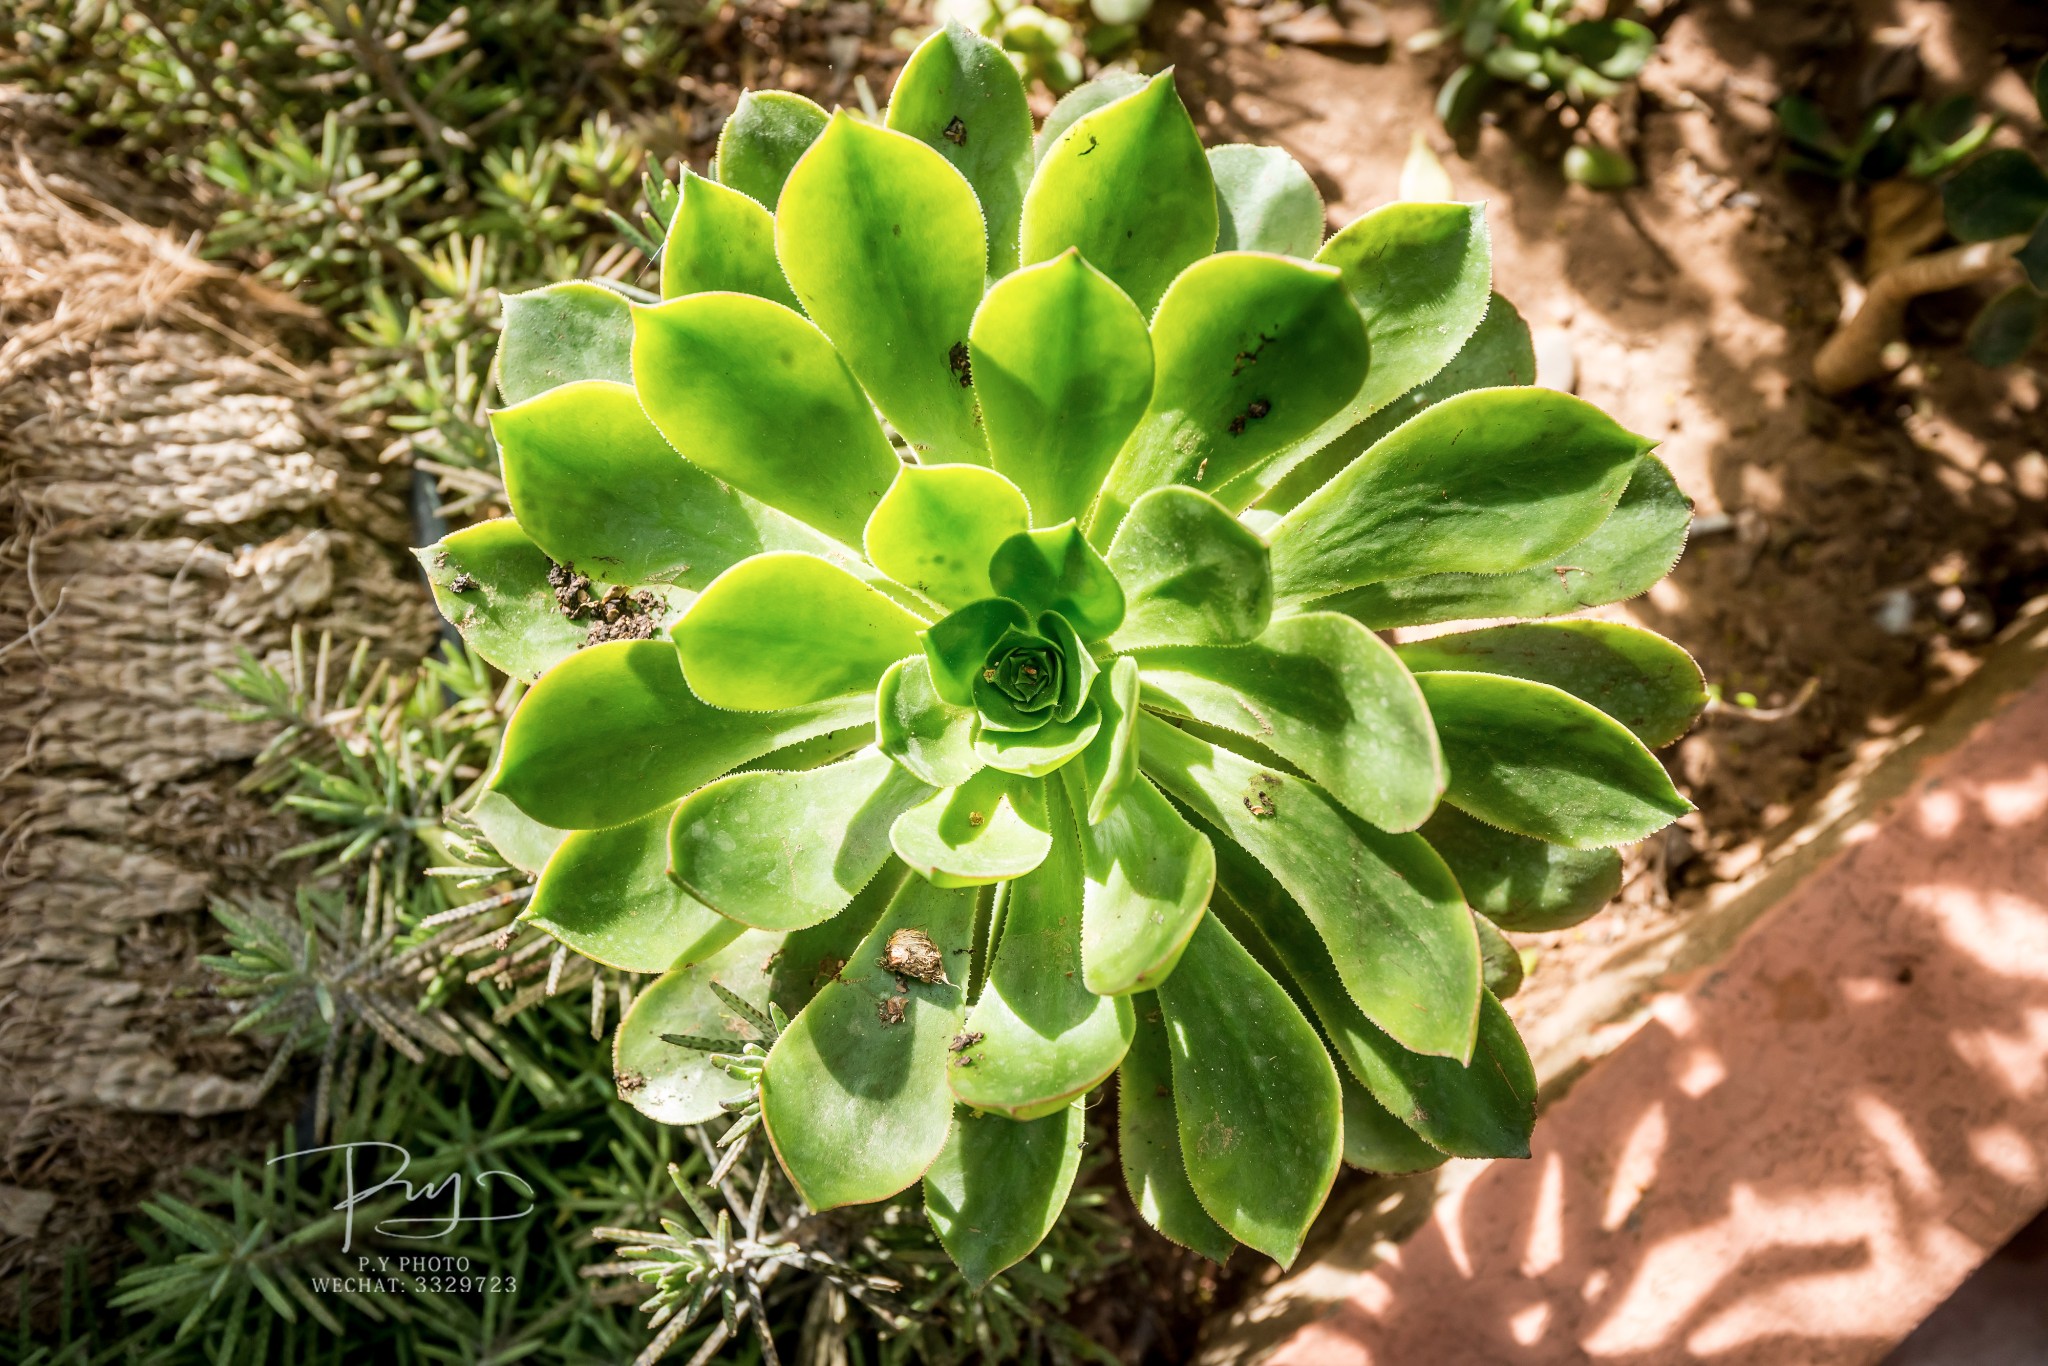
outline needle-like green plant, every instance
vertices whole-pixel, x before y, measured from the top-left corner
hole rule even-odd
[[[509,724],[489,785],[502,848],[515,816],[547,858],[525,919],[603,965],[662,975],[636,998],[613,1043],[620,1095],[669,1124],[751,1109],[801,1198],[820,1212],[922,1186],[930,1221],[972,1285],[1027,1256],[1055,1220],[1081,1161],[1084,1096],[1117,1075],[1121,1162],[1138,1209],[1166,1236],[1221,1260],[1238,1241],[1290,1261],[1344,1159],[1385,1172],[1529,1150],[1536,1079],[1482,966],[1513,961],[1496,929],[1553,929],[1590,916],[1620,885],[1618,850],[1689,810],[1650,751],[1683,733],[1705,699],[1691,658],[1655,634],[1605,621],[1528,621],[1390,645],[1376,632],[1399,625],[1562,615],[1641,593],[1676,562],[1691,509],[1645,441],[1575,397],[1534,387],[1528,329],[1492,288],[1480,206],[1397,202],[1324,239],[1323,207],[1306,172],[1275,149],[1203,146],[1171,80],[1079,88],[1035,131],[1015,65],[994,45],[956,24],[910,57],[880,124],[778,92],[750,94],[724,129],[713,179],[686,173],[661,253],[660,298],[574,281],[508,301],[494,422],[514,517],[472,526],[421,552],[443,609],[479,654],[532,685]]]

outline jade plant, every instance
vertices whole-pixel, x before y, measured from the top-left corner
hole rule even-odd
[[[472,526],[421,552],[442,608],[480,654],[529,686],[510,722],[477,820],[540,876],[527,916],[581,955],[653,979],[615,1033],[619,1094],[655,1120],[762,1134],[814,1210],[887,1199],[919,1183],[937,1235],[974,1285],[1033,1251],[1058,1215],[1080,1162],[1085,1099],[1114,1078],[1119,1158],[1137,1208],[1165,1236],[1219,1260],[1238,1242],[1289,1262],[1344,1161],[1387,1173],[1528,1150],[1537,1088],[1529,1059],[1498,999],[1520,975],[1501,930],[1559,929],[1591,916],[1620,886],[1620,852],[1690,809],[1651,752],[1682,734],[1705,701],[1699,671],[1679,647],[1631,625],[1558,617],[1643,592],[1681,552],[1691,508],[1646,441],[1577,398],[1533,386],[1529,330],[1494,292],[1480,205],[1389,203],[1325,240],[1324,208],[1305,170],[1276,149],[1202,146],[1170,75],[1078,88],[1035,130],[1016,67],[997,46],[955,24],[912,54],[880,123],[774,91],[747,96],[723,132],[711,176],[685,172],[661,249],[658,292],[570,281],[507,301],[494,426],[513,516]],[[1494,621],[1390,645],[1387,627]]]

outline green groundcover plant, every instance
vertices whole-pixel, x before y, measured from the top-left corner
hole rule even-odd
[[[1453,136],[1464,137],[1475,128],[1482,110],[1505,88],[1516,85],[1540,97],[1558,97],[1579,110],[1619,97],[1628,82],[1637,79],[1656,49],[1656,33],[1641,23],[1617,15],[1625,6],[1609,6],[1609,18],[1575,18],[1573,0],[1439,0],[1443,23],[1418,35],[1411,45],[1425,49],[1456,40],[1465,58],[1440,88],[1436,106],[1440,121]],[[1636,165],[1623,154],[1583,136],[1567,149],[1560,165],[1568,178],[1596,189],[1622,189],[1636,184]]]
[[[421,552],[442,608],[480,655],[532,686],[511,719],[478,820],[543,869],[527,918],[601,964],[661,976],[637,997],[613,1044],[620,1094],[653,1119],[762,1132],[812,1209],[884,1200],[919,1183],[939,1238],[974,1285],[1031,1253],[1058,1215],[1081,1160],[1084,1098],[1115,1075],[1122,1169],[1141,1214],[1167,1237],[1219,1260],[1238,1242],[1289,1262],[1344,1161],[1398,1173],[1459,1156],[1526,1155],[1536,1092],[1530,1061],[1497,997],[1520,972],[1499,931],[1559,928],[1590,916],[1620,885],[1619,852],[1690,809],[1650,751],[1683,733],[1705,700],[1691,658],[1651,632],[1587,620],[1513,622],[1390,647],[1376,631],[1402,624],[1554,617],[1643,592],[1681,552],[1691,508],[1645,441],[1575,397],[1534,387],[1528,330],[1492,287],[1479,205],[1396,202],[1324,240],[1324,207],[1304,170],[1276,149],[1202,146],[1170,76],[1080,87],[1035,131],[1017,69],[998,47],[956,24],[911,56],[880,124],[775,91],[747,96],[724,131],[712,177],[685,173],[660,256],[660,296],[572,281],[507,301],[495,425],[513,517],[472,526]]]
[[[2019,362],[2048,331],[2048,173],[2037,158],[2020,148],[1997,148],[1971,160],[1943,185],[1944,216],[1950,231],[1961,243],[2007,240],[2025,278],[1988,302],[1971,323],[1968,341],[1972,356],[1984,365],[1999,366]],[[2034,71],[2031,84],[2038,110],[2048,120],[2048,61]]]

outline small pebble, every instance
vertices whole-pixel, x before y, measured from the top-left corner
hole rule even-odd
[[[1893,590],[1883,595],[1872,615],[1877,628],[1889,635],[1902,636],[1911,632],[1915,615],[1915,602],[1910,590],[1902,588]]]
[[[2033,502],[2048,501],[2048,458],[2038,451],[2028,451],[2015,461],[2012,468],[2012,477],[2015,488],[2023,498]]]
[[[1570,334],[1562,329],[1540,328],[1534,330],[1532,340],[1535,357],[1535,385],[1564,393],[1575,393],[1577,379],[1575,354]]]

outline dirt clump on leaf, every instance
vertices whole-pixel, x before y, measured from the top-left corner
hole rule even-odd
[[[930,984],[947,983],[943,960],[939,949],[925,932],[915,929],[898,929],[891,934],[877,963],[891,973]]]
[[[589,577],[578,572],[571,566],[551,562],[547,577],[559,611],[571,620],[588,620],[592,623],[583,643],[584,647],[610,642],[652,639],[657,634],[663,603],[654,593],[644,589],[631,589],[618,585],[605,585],[600,591]]]
[[[1255,818],[1270,818],[1277,814],[1275,795],[1282,780],[1278,775],[1261,772],[1248,782],[1242,799],[1246,810]]]

